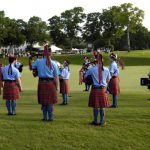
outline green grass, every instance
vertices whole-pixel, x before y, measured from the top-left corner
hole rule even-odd
[[[92,119],[92,109],[88,107],[87,108],[89,92],[82,92],[84,88],[84,85],[78,86],[78,72],[81,66],[72,64],[70,67],[71,71],[71,76],[70,81],[71,91],[69,97],[69,106],[63,106],[59,105],[62,99],[58,93],[58,102],[55,106],[55,121],[51,123],[47,122],[45,123],[41,121],[42,113],[40,107],[37,103],[36,91],[37,87],[37,79],[33,77],[27,67],[25,67],[22,75],[23,91],[21,94],[21,100],[18,100],[17,105],[17,115],[13,117],[6,116],[6,112],[5,101],[1,100],[0,103],[0,150],[28,150],[65,149],[74,149],[72,150],[83,149],[93,150],[97,149],[106,150],[149,150],[150,146],[150,100],[146,100],[150,97],[150,92],[144,87],[140,86],[140,77],[146,77],[149,69],[150,61],[148,62],[146,66],[141,66],[145,63],[141,61],[138,66],[133,66],[134,62],[131,61],[129,65],[125,69],[120,71],[120,79],[121,93],[119,97],[119,107],[116,109],[106,109],[106,121],[107,123],[105,127],[93,127],[88,124]],[[145,57],[135,53],[136,57],[124,52],[121,53],[128,58],[132,57],[139,58],[139,57],[144,59],[149,57],[147,53],[146,53]],[[80,57],[78,56],[70,56],[73,57]]]
[[[117,53],[119,57],[122,57],[124,61],[126,66],[146,66],[150,65],[150,60],[149,62],[150,54],[150,50],[135,51],[135,50],[130,52],[124,51],[115,51],[115,53]],[[89,54],[79,55],[54,55],[53,54],[52,59],[59,61],[60,63],[64,63],[62,62],[66,59],[69,60],[72,65],[82,65],[83,63],[83,57],[85,56],[89,56],[90,59],[93,60],[93,58],[92,54],[88,53]],[[103,54],[104,59],[104,63],[105,65],[109,65],[110,61],[109,63],[109,54]],[[24,66],[28,65],[28,58],[18,58],[20,62],[21,61],[24,65]],[[5,58],[2,59],[2,58],[1,57],[0,62],[3,62],[5,64],[7,63],[7,59]]]

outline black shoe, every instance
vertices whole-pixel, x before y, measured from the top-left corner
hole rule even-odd
[[[10,116],[14,115],[11,113],[6,114],[9,116]]]
[[[43,122],[44,120],[44,122],[48,120],[46,119],[42,119]]]
[[[89,91],[86,89],[84,90],[82,91]]]
[[[61,103],[60,105],[65,105],[65,103]]]
[[[91,125],[98,126],[98,123],[97,123],[93,121],[89,124]]]
[[[51,122],[55,120],[53,119],[48,119],[47,121]]]
[[[117,106],[112,105],[108,108],[117,108]]]

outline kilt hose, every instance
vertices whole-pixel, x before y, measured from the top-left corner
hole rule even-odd
[[[60,93],[63,94],[69,94],[69,81],[67,80],[63,80],[65,79],[61,80],[60,85]]]
[[[42,105],[54,104],[57,103],[57,92],[56,87],[54,83],[54,81],[39,81],[38,84],[38,103]]]
[[[115,95],[119,95],[120,93],[119,79],[118,77],[112,77],[110,80],[108,87],[108,89],[110,93],[111,94]]]
[[[106,90],[106,88],[101,88],[103,89],[91,89],[91,91],[89,97],[89,102],[88,106],[90,107],[97,108],[105,108],[110,106],[109,103],[109,99],[108,94]]]
[[[20,98],[19,88],[18,87],[16,83],[16,81],[4,81],[3,94],[3,99],[8,100],[16,100]]]

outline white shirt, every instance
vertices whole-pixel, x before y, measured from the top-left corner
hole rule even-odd
[[[119,67],[116,62],[117,61],[114,61],[110,64],[109,69],[109,70],[112,76],[118,76],[119,74]]]

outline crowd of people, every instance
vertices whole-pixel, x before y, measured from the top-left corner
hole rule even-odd
[[[89,57],[85,56],[82,68],[80,71],[80,84],[85,83],[85,92],[90,90],[89,101],[88,105],[93,108],[93,120],[90,124],[95,126],[100,125],[105,125],[105,108],[118,108],[118,96],[120,92],[119,83],[119,68],[117,55],[113,53],[110,54],[110,58],[111,62],[109,68],[103,66],[103,59],[102,55],[98,52],[94,54],[94,60],[90,62]],[[34,77],[38,77],[38,86],[37,95],[38,103],[41,105],[43,117],[42,120],[45,121],[54,121],[54,106],[57,102],[57,96],[58,84],[60,88],[59,90],[62,95],[62,105],[68,105],[69,83],[70,73],[69,64],[70,64],[68,60],[64,60],[63,65],[51,59],[51,49],[46,44],[44,47],[44,52],[43,57],[32,62],[32,57],[29,58],[29,65]],[[9,64],[3,67],[0,67],[0,79],[3,84],[0,85],[3,87],[3,99],[6,100],[6,104],[8,115],[16,115],[16,102],[20,97],[20,92],[22,91],[21,78],[21,74],[23,65],[17,61],[17,58],[13,55],[8,57]],[[108,93],[112,95],[112,105],[110,105]],[[100,111],[100,122],[98,122],[98,114]]]

